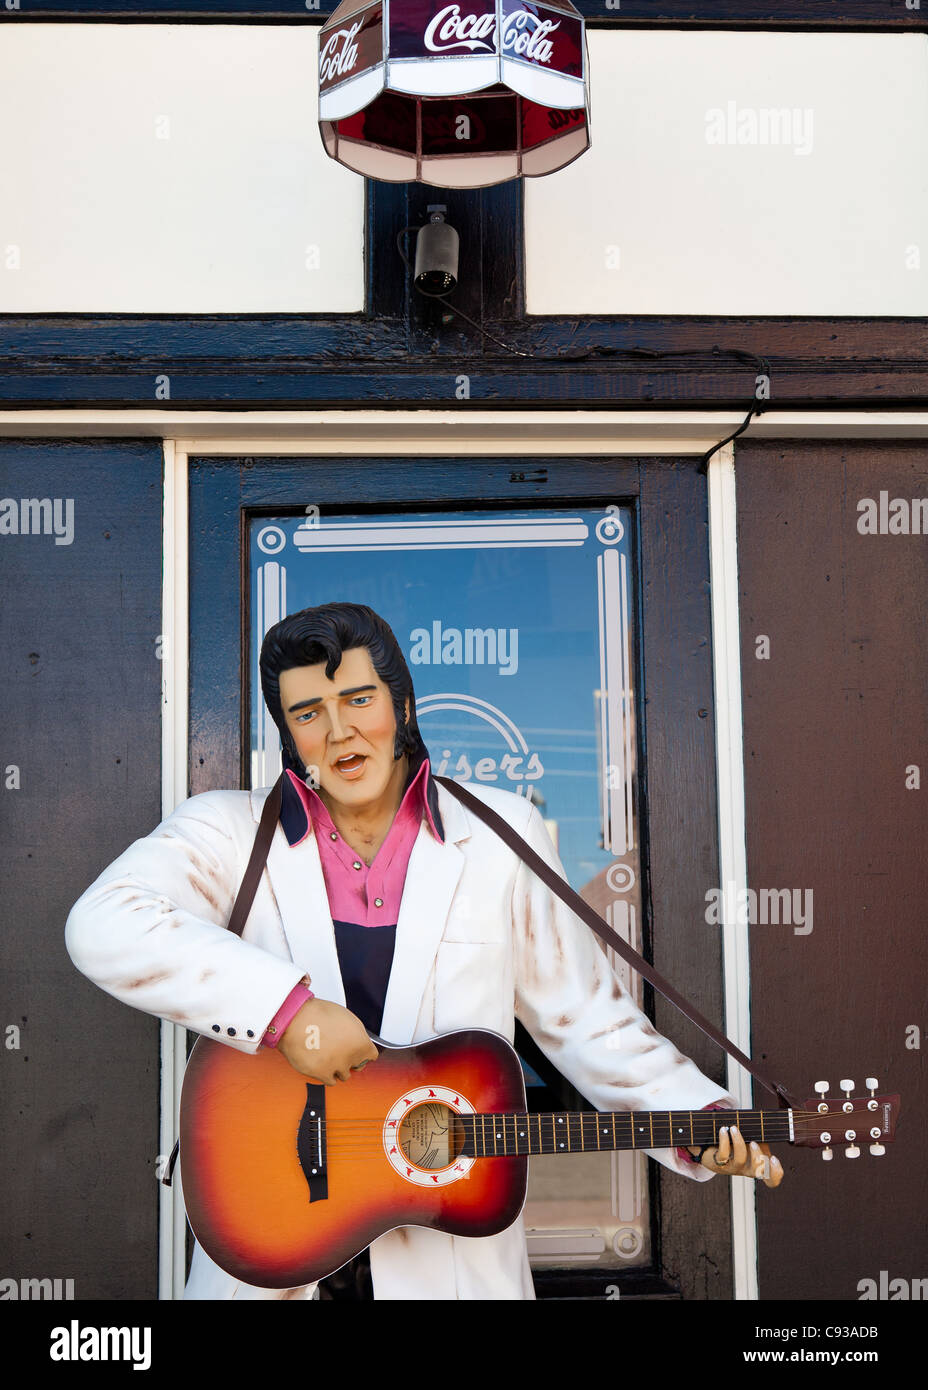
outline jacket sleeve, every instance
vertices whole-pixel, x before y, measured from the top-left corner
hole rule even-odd
[[[76,968],[112,996],[141,1010],[247,1052],[256,1052],[267,1026],[292,988],[306,974],[306,967],[228,932],[226,926],[252,845],[237,845],[229,819],[223,816],[220,799],[229,793],[211,792],[191,797],[158,825],[151,834],[135,841],[96,879],[72,907],[65,928],[66,947]]]
[[[612,968],[592,931],[522,862],[514,884],[512,906],[515,965],[516,1014],[552,1063],[598,1110],[697,1110],[714,1102],[737,1109],[737,1100],[705,1076],[660,1033],[640,1010]],[[524,839],[564,879],[565,873],[537,810],[533,807]],[[651,1156],[669,1168],[698,1182],[714,1176],[707,1168],[684,1161],[674,1148],[649,1151]]]

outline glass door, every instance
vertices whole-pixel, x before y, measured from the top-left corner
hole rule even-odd
[[[528,799],[539,807],[572,886],[632,945],[641,948],[641,874],[637,776],[635,539],[632,507],[603,504],[564,508],[411,510],[356,514],[307,508],[302,515],[245,516],[248,606],[246,633],[250,694],[250,766],[252,786],[270,786],[281,771],[279,736],[262,700],[257,660],[264,634],[280,617],[330,600],[366,603],[388,620],[403,650],[414,681],[418,722],[436,773],[463,782],[491,784]],[[646,1158],[632,1153],[533,1158],[525,1219],[532,1265],[612,1268],[650,1261]],[[523,1059],[530,1110],[592,1107],[558,1075],[522,1029],[515,1040]],[[640,1005],[638,976],[606,952]]]

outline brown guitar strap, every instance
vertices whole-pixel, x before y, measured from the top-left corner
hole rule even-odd
[[[269,852],[271,843],[281,814],[283,777],[282,773],[265,801],[253,847],[227,926],[228,930],[241,936],[257,890]]]
[[[505,820],[463,786],[446,778],[436,776],[435,780],[496,832],[509,846],[561,900],[645,979],[715,1042],[732,1056],[787,1108],[800,1109],[799,1103],[758,1064],[752,1061],[699,1012],[636,951],[610,928],[606,923],[517,833]]]
[[[435,780],[496,832],[507,844],[565,904],[639,973],[715,1042],[732,1056],[787,1108],[800,1109],[799,1103],[757,1063],[753,1062],[679,994],[643,957],[617,935],[581,897],[543,861],[506,821],[458,783],[436,775]],[[281,811],[283,773],[266,799],[250,857],[227,925],[229,930],[241,935],[257,890]],[[176,1142],[162,1182],[169,1187],[180,1147]]]

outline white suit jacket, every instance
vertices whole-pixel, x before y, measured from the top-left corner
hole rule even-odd
[[[594,935],[485,824],[438,786],[446,842],[438,842],[423,819],[408,865],[381,1028],[383,1040],[402,1045],[462,1027],[486,1027],[512,1040],[516,1015],[562,1074],[598,1109],[697,1109],[714,1102],[733,1107],[738,1103],[657,1032],[611,969]],[[250,791],[214,791],[193,796],[112,863],[76,902],[67,919],[66,944],[76,968],[117,999],[243,1051],[256,1052],[265,1029],[294,984],[307,972],[317,996],[345,1004],[334,933],[315,835],[291,847],[279,823],[242,939],[225,929],[270,788]],[[410,1226],[381,1236],[370,1247],[376,1299],[530,1299],[534,1297],[521,1218],[497,1237],[465,1238]],[[312,1298],[315,1284],[293,1291],[259,1290],[221,1271],[197,1244],[184,1298]],[[470,783],[469,789],[504,817],[550,865],[566,877],[538,811],[525,799],[494,787]],[[712,1175],[668,1149],[652,1156],[692,1180],[705,1181]]]

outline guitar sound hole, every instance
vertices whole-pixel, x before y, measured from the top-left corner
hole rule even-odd
[[[409,1163],[426,1170],[438,1170],[450,1166],[460,1154],[464,1144],[464,1129],[454,1111],[442,1102],[428,1102],[411,1107],[399,1125],[399,1144]]]

